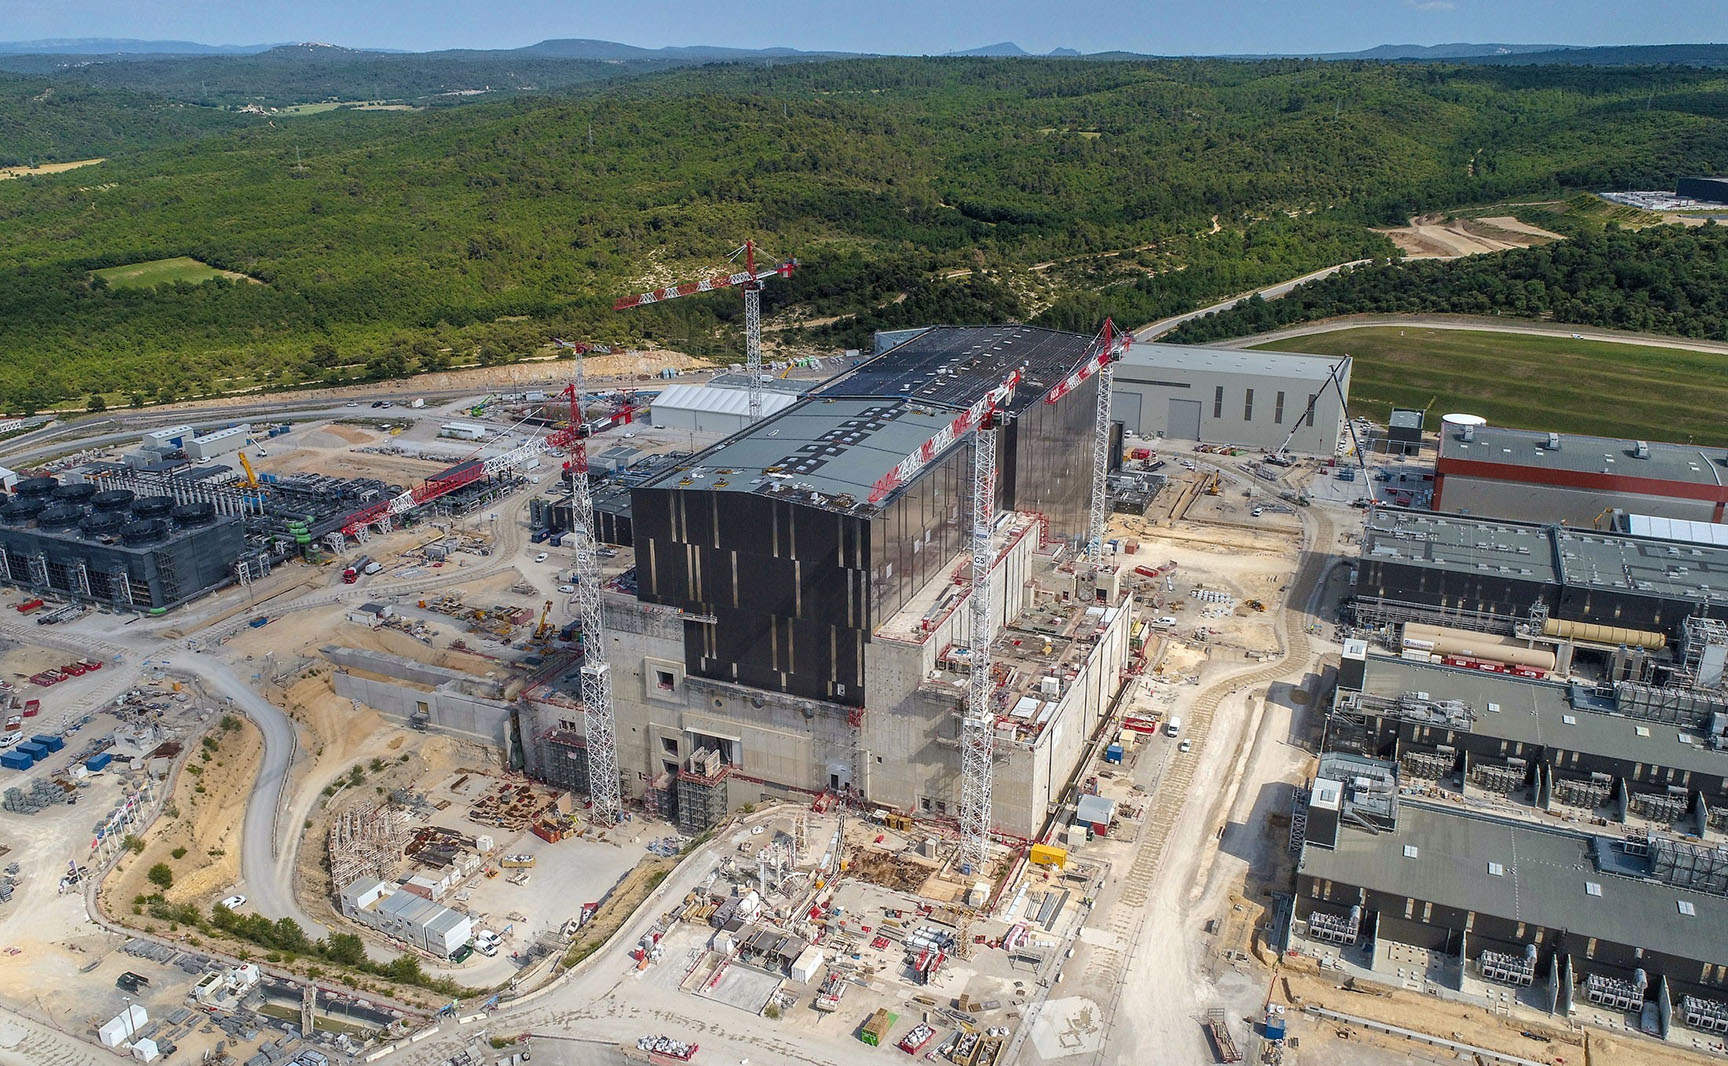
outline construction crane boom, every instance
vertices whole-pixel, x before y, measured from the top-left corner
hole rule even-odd
[[[586,392],[583,354],[587,347],[572,342],[554,342],[577,352],[574,379],[561,394],[570,404],[569,425],[547,440],[554,446],[567,448],[566,468],[572,485],[573,524],[576,535],[576,615],[584,654],[579,679],[586,737],[591,819],[600,824],[616,825],[622,815],[611,676],[606,656],[607,646],[593,500],[589,478],[585,420]]]
[[[1019,370],[1014,370],[1001,382],[902,460],[874,483],[869,499],[870,504],[878,504],[913,477],[930,462],[981,422],[985,415],[1007,400],[1019,381]]]
[[[238,452],[238,458],[246,475],[246,483],[249,488],[257,489],[259,486],[259,482],[255,472],[244,452]]]
[[[745,330],[749,421],[753,424],[762,418],[763,399],[761,361],[760,296],[762,282],[776,276],[787,277],[799,264],[796,259],[788,259],[770,268],[757,270],[754,241],[746,241],[732,256],[744,255],[745,271],[720,275],[618,299],[613,310],[622,310],[729,287],[741,287],[744,293],[746,317]]]

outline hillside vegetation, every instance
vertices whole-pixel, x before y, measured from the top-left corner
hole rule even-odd
[[[1633,232],[1612,229],[1542,246],[1448,261],[1424,260],[1362,266],[1301,286],[1279,301],[1250,299],[1231,309],[1190,321],[1167,338],[1176,343],[1198,343],[1254,334],[1338,315],[1365,313],[1501,314],[1633,331],[1728,340],[1728,228],[1711,223],[1699,228],[1659,226]]]
[[[659,340],[701,354],[736,356],[736,294],[688,299],[619,316],[608,309],[616,295],[712,270],[745,235],[808,266],[767,290],[765,306],[786,343],[854,343],[876,325],[1014,317],[1091,330],[1105,314],[1133,323],[1336,262],[1392,254],[1389,244],[1364,228],[1438,207],[1603,186],[1658,187],[1728,155],[1728,79],[1713,71],[1403,66],[1298,62],[897,59],[695,68],[555,95],[417,113],[339,112],[243,127],[165,147],[68,144],[67,152],[111,155],[100,171],[0,184],[0,318],[9,357],[0,368],[0,404],[42,406],[99,391],[169,398],[259,382],[276,386],[520,357],[553,333],[609,341]],[[259,280],[113,289],[93,270],[181,256]],[[0,122],[29,124],[28,107],[13,95],[0,108]]]

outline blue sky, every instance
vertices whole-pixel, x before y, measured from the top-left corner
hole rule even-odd
[[[553,37],[599,38],[646,46],[694,44],[936,54],[1010,39],[1033,53],[1066,46],[1088,52],[1117,49],[1163,54],[1350,51],[1385,43],[1485,42],[1599,44],[1728,41],[1728,6],[1721,0],[1386,0],[818,0],[766,0],[726,3],[707,0],[200,0],[0,0],[0,40],[98,36],[242,43],[315,40],[352,46],[414,49],[514,47]]]

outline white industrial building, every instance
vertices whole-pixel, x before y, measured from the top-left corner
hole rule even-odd
[[[675,384],[667,387],[653,401],[650,412],[651,422],[655,427],[732,435],[749,425],[749,395],[747,389],[687,384]],[[786,391],[764,388],[762,392],[762,413],[764,417],[773,415],[795,403],[798,397]]]
[[[187,441],[197,435],[193,426],[186,424],[177,426],[149,431],[141,437],[141,450],[159,453],[180,450]]]
[[[440,436],[464,440],[480,440],[486,437],[488,433],[487,427],[479,424],[466,422],[451,422],[443,424],[440,428]]]
[[[186,440],[183,447],[188,457],[195,459],[208,459],[235,451],[245,445],[251,433],[251,426],[247,423],[242,423]]]
[[[341,890],[341,911],[345,917],[441,957],[449,957],[472,937],[472,922],[469,916],[437,903],[411,890],[404,890],[375,878],[362,878]]]
[[[136,1039],[136,1035],[148,1024],[149,1018],[146,1008],[138,1004],[130,1003],[122,1012],[98,1027],[98,1038],[105,1047],[114,1048],[132,1043]]]
[[[1344,397],[1348,397],[1352,359],[1300,354],[1149,343],[1132,345],[1116,368],[1112,415],[1131,433],[1147,438],[1157,437],[1275,449],[1289,439],[1288,449],[1296,453],[1333,456],[1345,428],[1345,405],[1330,380],[1335,365]]]

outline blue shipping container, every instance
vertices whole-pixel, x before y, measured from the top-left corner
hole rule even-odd
[[[56,752],[62,750],[64,743],[61,737],[54,735],[39,735],[32,736],[33,742],[42,746],[49,752]]]
[[[27,755],[14,751],[7,751],[0,754],[0,767],[22,770],[32,767],[32,759]]]
[[[87,760],[85,764],[87,770],[94,772],[100,771],[106,768],[112,760],[112,754],[104,752],[94,756]]]
[[[1105,762],[1108,764],[1119,764],[1123,762],[1124,752],[1123,746],[1119,744],[1110,744],[1105,751]]]
[[[49,752],[47,748],[43,745],[32,742],[25,742],[17,745],[15,750],[28,755],[35,761],[39,761],[45,758]]]

